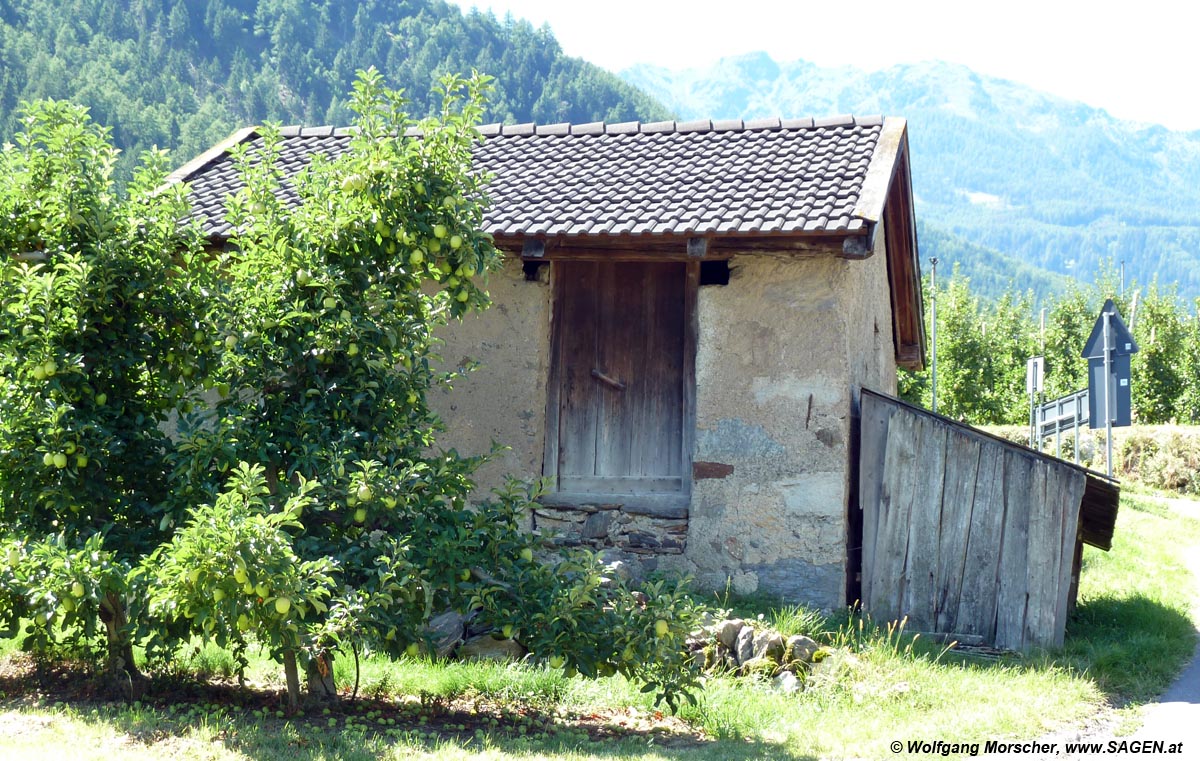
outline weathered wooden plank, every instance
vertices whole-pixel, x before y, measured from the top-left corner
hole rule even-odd
[[[998,580],[995,646],[1019,650],[1024,648],[1024,628],[1028,598],[1027,576],[1029,516],[1033,470],[1033,457],[1013,452],[1005,452],[1006,472],[1004,493],[1005,515],[998,570]]]
[[[908,551],[909,523],[914,492],[919,471],[917,457],[920,447],[918,417],[909,411],[899,409],[889,425],[884,473],[883,496],[880,501],[882,519],[875,552],[876,562],[872,582],[872,598],[868,611],[882,619],[896,619],[901,615],[901,602],[904,598],[905,570]]]
[[[562,307],[559,321],[561,361],[559,369],[560,392],[558,472],[560,480],[565,476],[595,475],[596,470],[596,445],[599,423],[598,397],[595,392],[596,381],[591,376],[591,369],[597,365],[597,329],[596,320],[600,289],[600,264],[596,262],[565,262],[554,264],[559,272],[558,282],[561,286],[556,299]]]
[[[968,634],[982,636],[986,642],[992,642],[995,635],[997,576],[1000,543],[1002,539],[1005,507],[1004,492],[1006,458],[993,446],[985,444],[980,457],[980,464],[972,502],[971,517],[958,609],[956,630]]]
[[[889,422],[896,409],[895,404],[869,393],[863,393],[861,398],[860,435],[859,506],[862,511],[862,602],[870,599],[870,586],[876,561],[875,556],[879,524],[881,519],[880,498],[883,480]]]
[[[641,415],[632,420],[631,472],[652,476],[683,477],[682,437],[685,403],[684,399],[686,310],[686,265],[674,263],[656,263],[648,266],[646,299],[641,330],[646,336],[643,353],[631,356],[635,374],[639,367],[646,384],[639,402]]]
[[[1028,502],[1029,515],[1025,566],[1026,612],[1022,637],[1022,647],[1043,647],[1053,642],[1054,614],[1057,598],[1061,527],[1060,499],[1058,493],[1058,481],[1052,467],[1044,460],[1033,461]]]
[[[567,491],[600,494],[635,494],[669,492],[677,492],[681,490],[681,477],[631,476],[578,476],[562,475],[560,479],[560,490]]]
[[[1058,581],[1059,587],[1054,616],[1055,626],[1052,646],[1059,647],[1064,643],[1066,623],[1077,594],[1078,575],[1079,569],[1077,563],[1081,561],[1081,504],[1087,481],[1087,476],[1075,470],[1060,469],[1060,498],[1062,503],[1060,525],[1059,549],[1061,562]]]
[[[697,303],[701,266],[699,262],[692,261],[685,264],[683,328],[682,403],[682,416],[680,444],[680,474],[684,479],[684,492],[690,493],[691,481],[685,477],[691,468],[694,452],[696,388],[695,358],[699,329]]]
[[[919,475],[915,482],[910,517],[905,576],[905,594],[902,604],[902,614],[908,617],[910,625],[919,631],[933,628],[936,617],[936,583],[938,572],[943,492],[945,480],[947,449],[947,426],[932,417],[925,417],[920,420],[920,448],[917,454],[917,471]]]
[[[981,443],[979,439],[953,430],[949,435],[947,445],[946,470],[942,510],[942,526],[939,547],[939,560],[934,630],[941,632],[957,632],[957,620],[974,505],[974,498],[980,467]]]

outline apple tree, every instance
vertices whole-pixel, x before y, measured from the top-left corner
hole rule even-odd
[[[106,631],[108,667],[132,673],[129,606],[139,597],[127,584],[127,570],[162,541],[170,527],[167,499],[172,445],[162,426],[189,394],[190,379],[204,373],[206,349],[196,345],[202,288],[208,271],[195,233],[179,224],[186,204],[181,188],[160,189],[168,168],[163,153],[147,153],[127,190],[118,190],[111,175],[116,156],[106,130],[92,123],[82,107],[51,101],[26,105],[22,133],[0,151],[0,529],[13,542],[7,555],[10,602],[0,613],[10,630],[24,616],[41,628],[31,641],[49,643],[46,627],[58,623],[90,633],[101,620]]]
[[[308,610],[308,623],[323,633],[302,651],[311,689],[332,690],[330,653],[343,642],[364,642],[401,652],[417,644],[419,626],[467,581],[480,538],[468,528],[466,501],[477,461],[434,446],[440,422],[424,401],[430,386],[445,379],[435,369],[433,328],[488,302],[481,277],[500,257],[481,227],[484,200],[480,178],[469,170],[486,79],[444,81],[442,115],[415,124],[406,116],[400,95],[384,87],[377,72],[366,72],[356,83],[352,104],[358,116],[349,152],[332,160],[317,158],[297,180],[299,205],[285,206],[278,188],[278,136],[267,129],[261,149],[236,156],[246,188],[228,201],[228,216],[237,233],[218,261],[224,284],[210,305],[211,343],[219,358],[212,378],[217,399],[212,406],[182,418],[183,455],[178,472],[195,505],[221,499],[223,476],[244,462],[263,466],[268,492],[261,497],[268,511],[278,511],[303,488],[308,505],[290,530],[300,562],[330,559],[339,593],[328,611]],[[529,540],[513,538],[514,554]],[[420,136],[405,133],[417,125]]]
[[[220,356],[212,378],[217,398],[211,407],[183,417],[179,476],[196,504],[220,504],[245,485],[246,462],[262,468],[263,488],[254,487],[256,514],[290,516],[277,527],[290,536],[296,563],[329,563],[289,593],[321,600],[254,619],[235,596],[238,574],[270,577],[282,551],[255,560],[235,537],[212,533],[202,553],[179,540],[160,565],[175,572],[165,583],[181,587],[194,630],[246,613],[247,631],[224,635],[269,641],[283,663],[289,686],[298,684],[298,667],[306,667],[310,694],[333,696],[332,653],[345,646],[412,655],[434,651],[426,625],[436,612],[473,609],[499,630],[525,619],[547,624],[521,632],[537,656],[590,675],[621,669],[673,690],[691,683],[679,677],[683,634],[695,619],[676,587],[649,600],[630,591],[599,588],[600,568],[593,557],[556,570],[535,561],[533,537],[521,531],[518,514],[530,504],[531,493],[511,488],[480,504],[468,504],[479,459],[444,450],[436,444],[441,422],[425,401],[431,388],[451,378],[437,370],[435,330],[488,302],[485,277],[500,259],[482,225],[485,197],[482,178],[470,168],[487,78],[443,80],[441,115],[414,123],[405,113],[403,99],[372,70],[362,74],[351,97],[357,120],[348,151],[333,158],[317,157],[294,181],[296,194],[280,193],[280,138],[269,128],[258,145],[235,156],[245,188],[228,199],[228,218],[236,234],[219,260],[223,285],[210,307],[211,343]],[[184,552],[208,558],[195,580],[180,575],[193,565],[169,557]],[[271,599],[242,583],[252,611],[262,611]],[[206,584],[209,591],[223,590],[222,600],[203,608],[204,592],[182,587]],[[284,620],[295,625],[286,641],[278,636]],[[302,514],[287,506],[303,494]],[[626,620],[619,637],[612,636],[616,619]]]

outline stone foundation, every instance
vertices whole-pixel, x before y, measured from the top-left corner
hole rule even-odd
[[[643,573],[657,570],[659,557],[683,554],[686,548],[688,521],[686,508],[645,510],[620,504],[596,504],[573,506],[542,505],[533,511],[533,527],[561,546],[582,546],[636,564]]]

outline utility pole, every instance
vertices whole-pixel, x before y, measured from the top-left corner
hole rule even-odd
[[[931,405],[933,413],[937,413],[937,287],[936,272],[938,261],[937,257],[933,257],[931,261],[932,269],[931,273],[932,327],[931,389]]]

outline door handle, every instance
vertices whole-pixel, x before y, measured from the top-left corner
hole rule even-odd
[[[605,384],[619,391],[624,391],[626,387],[625,383],[622,382],[602,372],[598,369],[594,368],[591,371],[591,376]]]

